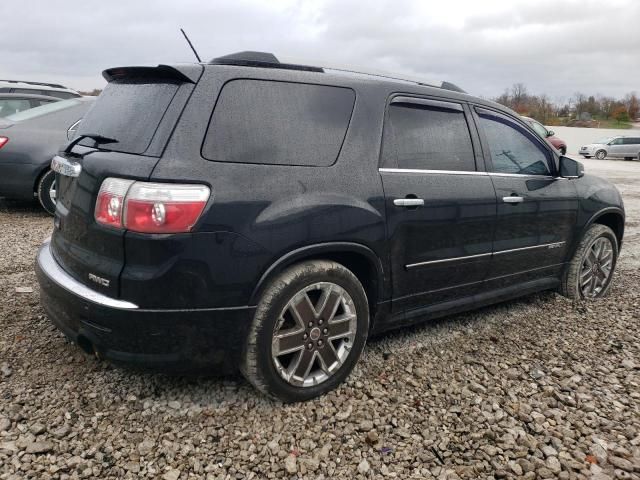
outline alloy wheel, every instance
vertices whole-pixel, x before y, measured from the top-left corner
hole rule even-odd
[[[339,285],[329,282],[319,282],[306,287],[293,296],[282,311],[273,331],[271,354],[274,365],[281,378],[291,385],[299,387],[311,387],[324,382],[339,370],[348,357],[355,339],[357,328],[357,313],[351,296]]]
[[[583,259],[579,282],[579,287],[582,293],[585,298],[596,298],[606,287],[612,273],[613,259],[613,246],[610,240],[604,237],[598,237],[588,249]]]

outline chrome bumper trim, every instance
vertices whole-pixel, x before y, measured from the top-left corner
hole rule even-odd
[[[40,249],[37,258],[38,265],[50,280],[69,292],[83,299],[102,306],[121,309],[138,309],[139,307],[135,304],[127,301],[115,299],[102,294],[91,289],[76,280],[63,270],[51,254],[49,242],[45,242]]]

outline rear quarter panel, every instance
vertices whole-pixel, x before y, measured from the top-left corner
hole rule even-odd
[[[180,301],[184,302],[189,297],[201,307],[221,307],[246,305],[257,282],[272,264],[292,250],[328,242],[351,242],[363,245],[375,252],[386,267],[384,197],[377,167],[385,97],[378,94],[374,85],[355,88],[345,80],[343,86],[356,90],[356,101],[350,124],[338,161],[331,167],[311,167],[229,163],[204,160],[200,152],[216,97],[223,84],[238,75],[238,68],[217,67],[205,73],[193,94],[163,156],[152,173],[151,180],[162,181],[203,182],[211,187],[212,199],[190,239],[180,243],[157,242],[158,256],[170,253],[167,249],[174,249],[172,264],[165,267],[163,274],[168,278],[175,272],[199,271],[199,279]],[[254,68],[241,70],[245,78],[270,79],[322,84],[326,77],[319,74],[286,72]],[[135,252],[144,249],[144,243],[128,234],[126,240],[127,264],[122,281],[123,289],[135,289],[134,282],[129,281],[137,271],[143,271],[145,266]],[[156,255],[147,256],[145,263],[150,264]]]

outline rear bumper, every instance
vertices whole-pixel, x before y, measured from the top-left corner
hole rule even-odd
[[[40,287],[41,303],[50,320],[72,341],[89,353],[93,353],[114,362],[173,373],[231,372],[237,368],[255,307],[246,307],[211,309],[186,309],[154,310],[142,309],[132,303],[108,297],[92,290],[71,277],[60,267],[52,256],[48,242],[41,247],[37,257],[36,271]]]

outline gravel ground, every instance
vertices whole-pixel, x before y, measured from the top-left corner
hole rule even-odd
[[[36,249],[49,232],[52,221],[32,205],[0,203],[0,479],[37,478],[160,478],[170,480],[193,478],[233,479],[248,478],[516,478],[640,478],[640,296],[638,292],[640,248],[640,163],[590,161],[586,168],[612,178],[623,192],[628,210],[627,236],[610,296],[602,301],[575,304],[553,293],[545,293],[401,331],[370,342],[358,367],[343,387],[321,398],[303,404],[285,405],[263,398],[240,378],[177,378],[118,369],[83,354],[50,325],[38,303],[38,289],[32,265]]]

